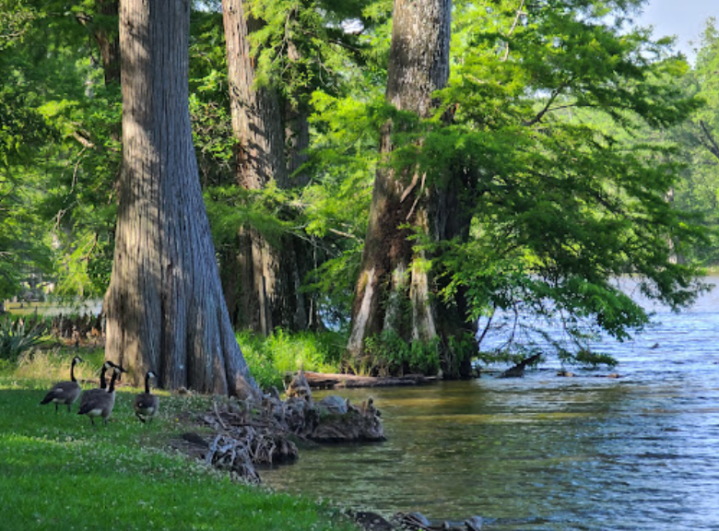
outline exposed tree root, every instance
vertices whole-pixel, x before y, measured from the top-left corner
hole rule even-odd
[[[301,372],[290,387],[290,397],[283,402],[275,392],[265,395],[261,400],[228,398],[216,399],[211,410],[199,415],[197,421],[215,432],[209,438],[192,433],[183,435],[182,441],[177,441],[180,449],[203,460],[216,468],[229,471],[235,476],[251,483],[259,483],[261,479],[255,467],[259,465],[290,463],[298,458],[298,448],[294,441],[303,440],[326,443],[369,441],[382,441],[384,437],[380,414],[370,398],[358,406],[352,405],[349,401],[336,396],[329,396],[318,402],[313,401],[310,388]]]

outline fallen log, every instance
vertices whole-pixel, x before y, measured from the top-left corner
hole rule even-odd
[[[430,383],[436,381],[438,377],[430,377],[418,374],[414,374],[396,377],[375,377],[346,374],[322,373],[304,371],[304,375],[310,388],[315,389],[360,388],[366,388],[390,386],[418,385]]]

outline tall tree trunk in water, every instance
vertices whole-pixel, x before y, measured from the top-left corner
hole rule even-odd
[[[264,25],[246,13],[242,0],[223,0],[223,15],[227,52],[228,74],[233,128],[237,143],[236,152],[238,184],[249,190],[260,190],[274,180],[281,189],[291,186],[288,172],[293,170],[285,155],[285,137],[279,96],[271,86],[255,87],[255,65],[251,53],[249,35]],[[238,255],[223,257],[223,277],[228,305],[233,311],[236,326],[268,334],[277,326],[293,329],[307,328],[308,320],[305,298],[298,290],[301,275],[297,266],[296,243],[290,235],[282,236],[282,244],[273,246],[254,228],[242,228],[239,234]]]
[[[234,335],[222,294],[215,253],[201,191],[192,137],[188,104],[188,53],[190,0],[123,0],[120,13],[120,42],[122,54],[123,134],[123,155],[113,271],[105,303],[107,318],[106,356],[130,369],[137,384],[149,368],[156,372],[163,387],[172,389],[184,386],[203,392],[243,395],[254,392],[255,386]]]
[[[390,167],[381,167],[376,174],[367,235],[352,313],[352,324],[348,350],[356,365],[366,362],[365,340],[385,332],[395,333],[407,342],[437,340],[438,327],[435,309],[436,301],[429,295],[432,285],[427,269],[421,266],[424,255],[415,253],[408,238],[414,232],[399,226],[408,225],[434,237],[443,237],[438,232],[447,213],[444,209],[448,206],[444,191],[425,186],[424,176],[417,174],[399,174]],[[445,86],[449,75],[449,56],[451,0],[395,0],[386,99],[400,110],[411,111],[423,118],[428,117],[433,109],[432,92]],[[393,152],[392,138],[393,124],[389,123],[383,128],[380,149],[385,159]]]

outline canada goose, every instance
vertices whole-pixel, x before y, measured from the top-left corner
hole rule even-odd
[[[117,378],[121,371],[118,367],[113,367],[113,373],[108,390],[104,392],[101,391],[93,394],[81,404],[78,414],[87,414],[91,419],[92,423],[94,427],[94,417],[102,416],[104,425],[107,425],[107,420],[111,414],[114,407],[115,399],[115,383]]]
[[[145,374],[145,392],[137,395],[133,405],[135,413],[139,420],[144,423],[148,420],[152,420],[159,408],[159,396],[151,394],[149,382],[150,378],[155,378],[158,376],[151,370]]]
[[[81,392],[81,388],[75,377],[74,373],[75,365],[83,360],[76,356],[72,359],[71,370],[71,381],[65,381],[56,383],[46,395],[40,404],[43,405],[51,402],[55,404],[57,414],[59,404],[66,404],[70,413],[71,406],[77,399]]]
[[[87,401],[93,400],[93,396],[99,393],[107,393],[106,371],[110,369],[115,368],[121,372],[126,372],[121,366],[117,365],[113,362],[108,360],[103,364],[100,375],[100,387],[84,391],[80,399],[80,410],[89,402]]]

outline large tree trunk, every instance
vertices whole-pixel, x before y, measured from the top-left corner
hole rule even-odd
[[[249,35],[262,27],[262,22],[246,14],[242,0],[223,0],[223,9],[233,130],[237,141],[236,150],[238,183],[246,189],[260,190],[273,181],[281,188],[287,188],[296,183],[288,177],[301,162],[301,157],[294,155],[286,157],[284,130],[279,96],[271,86],[255,87],[255,62],[251,55]],[[237,256],[225,256],[223,279],[226,286],[236,285],[225,290],[229,307],[236,318],[235,325],[239,328],[247,328],[267,335],[277,326],[295,330],[307,328],[308,322],[307,302],[299,287],[303,274],[298,266],[297,243],[291,235],[282,235],[280,245],[272,245],[258,230],[248,227],[239,231]],[[291,140],[299,145],[308,138],[308,129],[300,127],[299,134]]]
[[[123,134],[123,156],[113,272],[106,299],[107,325],[106,356],[131,370],[135,383],[139,383],[146,370],[151,369],[158,373],[161,386],[172,389],[184,386],[203,392],[243,394],[253,392],[255,386],[234,335],[222,294],[214,248],[201,192],[191,130],[188,103],[188,49],[190,0],[123,0],[120,15],[120,42],[122,54]]]
[[[409,238],[413,230],[399,227],[407,224],[432,236],[434,221],[429,217],[436,212],[429,206],[437,201],[431,196],[441,192],[425,186],[424,176],[411,171],[399,175],[391,167],[382,167],[376,174],[367,235],[352,313],[352,326],[348,349],[356,365],[365,362],[365,340],[386,331],[395,333],[408,342],[434,340],[437,336],[435,302],[430,295],[431,279],[422,262],[425,257],[420,253],[415,253]],[[449,57],[451,0],[395,0],[386,99],[400,110],[411,111],[423,118],[428,117],[433,109],[432,92],[446,85],[449,74]],[[380,148],[382,155],[387,158],[393,152],[392,138],[393,124],[389,123],[383,128]]]

